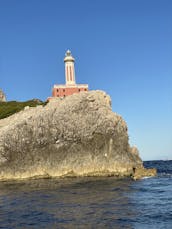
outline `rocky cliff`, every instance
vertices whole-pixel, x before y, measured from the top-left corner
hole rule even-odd
[[[128,141],[127,126],[122,117],[117,114],[112,112],[111,107],[111,100],[108,95],[101,91],[91,91],[89,92],[83,92],[69,96],[63,99],[57,98],[52,99],[46,106],[38,106],[35,108],[27,108],[20,112],[5,119],[0,120],[0,179],[12,179],[34,177],[40,176],[44,177],[65,176],[96,176],[105,175],[126,176],[130,176],[136,168],[142,168],[142,162],[136,148],[130,148]]]

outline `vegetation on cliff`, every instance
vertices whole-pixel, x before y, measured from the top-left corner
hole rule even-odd
[[[45,105],[46,103],[41,101],[37,99],[32,99],[34,100],[31,100],[23,102],[12,101],[6,102],[0,102],[0,119],[2,119],[10,116],[11,115],[12,115],[24,109],[24,107],[28,106],[31,107],[36,107],[38,105]]]

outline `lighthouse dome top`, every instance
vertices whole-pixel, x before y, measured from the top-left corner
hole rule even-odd
[[[70,50],[67,50],[65,55],[64,62],[70,61],[74,62],[75,60],[72,55]]]

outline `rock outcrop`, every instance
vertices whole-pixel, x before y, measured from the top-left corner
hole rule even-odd
[[[146,169],[143,167],[138,167],[140,168],[136,168],[132,176],[132,177],[134,180],[138,180],[144,177],[149,177],[156,176],[157,172],[155,168]]]
[[[0,121],[0,179],[13,179],[35,177],[48,177],[71,176],[102,176],[106,175],[111,176],[131,176],[136,168],[143,168],[142,161],[139,156],[137,149],[130,147],[128,141],[127,126],[122,117],[117,114],[112,112],[111,107],[111,100],[108,95],[101,91],[91,91],[89,92],[83,92],[69,96],[63,99],[57,98],[52,99],[46,106],[38,106],[35,108],[28,108]]]
[[[0,90],[0,102],[6,102],[6,98],[5,95],[1,89]]]

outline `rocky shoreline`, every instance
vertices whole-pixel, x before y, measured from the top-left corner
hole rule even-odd
[[[132,177],[135,179],[139,179],[146,174],[155,175],[156,172],[151,172],[143,168],[143,163],[136,147],[130,147],[128,139],[127,126],[121,116],[113,112],[111,108],[111,99],[104,91],[91,91],[89,92],[83,92],[69,96],[63,99],[57,98],[52,99],[46,106],[38,106],[34,108],[27,108],[7,118],[0,120],[0,180],[33,178],[44,177],[87,176],[103,176]]]

